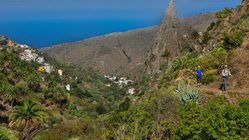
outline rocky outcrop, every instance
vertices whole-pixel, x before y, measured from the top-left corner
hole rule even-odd
[[[176,7],[174,1],[175,0],[170,0],[170,2],[168,8],[167,8],[165,16],[159,28],[159,30],[155,39],[154,44],[148,55],[146,63],[147,67],[147,72],[151,74],[158,73],[160,70],[160,66],[168,61],[163,56],[162,58],[163,52],[168,51],[169,53],[167,57],[173,58],[180,55],[180,52],[182,44],[184,34],[191,32],[192,28],[188,25],[182,22],[180,22],[180,20],[176,15]]]

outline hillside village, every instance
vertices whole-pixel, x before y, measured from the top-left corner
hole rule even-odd
[[[133,80],[130,80],[125,77],[120,77],[114,76],[104,75],[104,77],[111,81],[113,84],[117,84],[120,88],[124,88],[128,87],[127,94],[132,95],[134,95],[136,93],[136,89],[133,87],[131,87],[134,82]],[[110,87],[112,85],[110,84],[106,85]]]

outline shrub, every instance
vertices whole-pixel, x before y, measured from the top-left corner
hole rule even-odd
[[[130,108],[130,109],[124,112],[116,113],[112,115],[107,124],[109,129],[110,137],[114,139],[131,139],[135,140],[148,139],[152,131],[153,121],[151,114],[141,109],[137,108]]]
[[[241,45],[243,42],[245,35],[245,33],[244,32],[240,30],[237,30],[231,33],[229,33],[225,32],[223,35],[223,42],[224,40],[223,45],[224,49],[228,50],[241,46]]]
[[[243,31],[248,32],[249,30],[249,19],[245,18],[247,19],[241,19],[237,24],[235,28],[238,29],[242,30]]]
[[[215,81],[215,79],[216,81],[218,77],[217,74],[217,70],[210,70],[206,72],[205,73],[202,78],[202,83],[204,84],[208,84]]]
[[[199,35],[198,31],[193,31],[191,34],[191,38],[196,39],[200,38],[199,37]]]
[[[222,19],[227,17],[231,15],[233,13],[231,9],[227,7],[223,10],[221,11],[220,11],[215,14],[217,18],[218,18]]]
[[[175,139],[208,139],[206,140],[213,139],[245,139],[249,136],[244,134],[248,131],[248,116],[249,118],[248,108],[249,102],[247,101],[241,103],[240,106],[236,106],[225,103],[224,97],[218,97],[210,102],[204,106],[199,106],[190,102],[181,107],[178,112],[179,119],[179,123],[174,131]]]
[[[205,32],[203,35],[203,44],[207,44],[211,37],[210,36],[208,32]]]
[[[208,31],[212,30],[215,26],[216,24],[213,22],[208,26],[207,31]]]
[[[170,68],[170,75],[173,79],[174,78],[178,77],[181,70],[186,69],[194,70],[194,69],[198,64],[197,58],[192,57],[190,54],[186,54],[188,55],[185,55],[176,59],[177,60],[174,60]]]

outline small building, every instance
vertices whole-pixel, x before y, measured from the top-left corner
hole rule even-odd
[[[39,56],[36,61],[40,64],[43,64],[44,62],[44,57]]]
[[[34,53],[33,52],[30,56],[31,60],[35,62],[36,60],[39,56],[38,54]]]
[[[132,88],[128,89],[128,94],[133,95],[136,93],[135,88]]]
[[[59,76],[63,76],[63,72],[60,68],[58,71]]]
[[[47,73],[51,73],[51,70],[50,72],[51,68],[50,64],[46,63],[44,64],[44,68],[46,72]]]
[[[105,86],[110,88],[112,86],[111,83],[107,83],[109,84],[105,84]]]
[[[70,84],[67,84],[66,86],[66,90],[68,91],[72,91],[71,90]]]

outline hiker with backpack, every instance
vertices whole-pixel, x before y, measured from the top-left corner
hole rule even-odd
[[[200,87],[202,80],[203,72],[200,66],[198,66],[196,70],[197,86],[198,87]]]
[[[222,73],[221,73],[223,78],[222,91],[226,91],[228,86],[228,79],[230,75],[231,77],[231,73],[230,70],[229,70],[227,65],[224,65],[223,70],[222,68]]]

